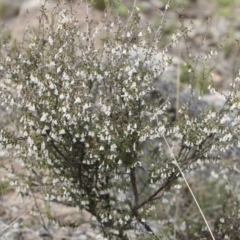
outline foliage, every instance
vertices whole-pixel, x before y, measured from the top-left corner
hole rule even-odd
[[[172,62],[167,53],[168,49],[178,44],[179,39],[191,29],[187,28],[174,32],[171,43],[160,49],[159,37],[161,33],[162,25],[154,32],[151,26],[141,27],[139,13],[135,6],[126,23],[119,18],[113,21],[103,18],[103,25],[100,29],[87,18],[87,30],[80,29],[74,14],[74,9],[62,10],[57,6],[49,19],[45,5],[41,6],[40,24],[38,31],[29,29],[22,45],[14,46],[5,38],[1,59],[1,69],[5,75],[0,87],[1,98],[7,108],[15,113],[19,123],[13,130],[2,127],[0,139],[2,147],[8,150],[13,160],[17,160],[24,165],[24,173],[19,172],[17,185],[22,195],[31,195],[35,192],[41,192],[47,200],[87,210],[95,217],[94,226],[100,229],[106,239],[128,239],[128,231],[133,230],[139,239],[171,239],[172,229],[168,227],[165,233],[153,230],[152,223],[157,205],[162,199],[167,199],[169,211],[171,207],[171,192],[178,187],[182,177],[175,161],[164,139],[173,147],[173,153],[181,169],[187,171],[201,167],[203,163],[214,162],[219,159],[219,152],[238,143],[237,134],[239,130],[238,92],[240,78],[239,73],[233,80],[231,92],[227,96],[218,93],[226,102],[219,111],[212,106],[206,106],[197,113],[191,109],[194,93],[192,89],[188,102],[179,106],[177,118],[173,121],[169,112],[172,104],[156,89],[156,85],[162,82],[161,76],[170,68]],[[192,227],[201,233],[201,228],[193,222]],[[166,220],[161,218],[157,224],[165,226]],[[102,40],[102,46],[96,46],[99,35]],[[208,88],[211,93],[217,92],[210,84]],[[189,85],[193,83],[190,78],[195,74],[191,68],[193,74],[189,75]],[[202,59],[207,60],[208,56],[203,54]],[[200,235],[194,233],[193,238]]]
[[[94,0],[96,1],[91,1],[91,2],[95,8],[96,8],[103,11],[103,9],[104,11],[106,7],[106,3],[105,2],[107,1],[103,0]]]

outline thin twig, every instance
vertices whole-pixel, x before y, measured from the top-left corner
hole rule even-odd
[[[160,31],[162,28],[163,22],[165,18],[166,13],[169,7],[170,3],[171,0],[168,0],[167,4],[166,4],[164,12],[162,14],[162,18],[156,33],[155,36],[154,40],[155,39],[156,40],[158,36]]]
[[[176,179],[178,178],[176,171],[175,172],[171,174],[162,186],[157,189],[159,190],[157,190],[150,196],[145,200],[139,204],[138,205],[136,208],[137,209],[141,208],[143,206],[148,203],[157,199],[161,198],[163,195],[162,196],[164,189],[165,189]],[[162,195],[159,195],[160,194]]]
[[[177,70],[176,86],[176,119],[178,119],[178,112],[180,104],[179,102],[180,98],[180,76],[181,72],[180,65],[180,61],[178,63]],[[178,51],[178,55],[179,61],[180,59],[181,53],[181,49],[180,46],[181,46],[180,44]]]

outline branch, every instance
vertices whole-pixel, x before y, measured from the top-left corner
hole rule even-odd
[[[134,206],[133,208],[137,206],[138,206],[138,191],[136,181],[136,169],[134,166],[132,169],[131,167],[130,173],[130,177],[133,190],[134,196]]]
[[[170,185],[174,180],[178,178],[177,173],[178,173],[176,170],[175,172],[171,174],[162,186],[158,188],[158,190],[156,191],[149,197],[141,203],[136,206],[135,208],[136,210],[140,208],[151,201],[158,199],[157,195]]]
[[[53,147],[60,156],[67,162],[68,162],[68,161],[67,157],[63,154],[55,144],[53,140],[49,143],[51,143]]]

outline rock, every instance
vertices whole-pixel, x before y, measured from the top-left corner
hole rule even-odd
[[[20,10],[21,2],[17,1],[14,1],[0,0],[0,16],[1,20],[6,21],[10,19],[15,18],[17,16],[18,16]]]

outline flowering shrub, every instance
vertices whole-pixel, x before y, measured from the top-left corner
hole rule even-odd
[[[43,4],[41,12],[39,31],[28,31],[23,45],[5,43],[2,51],[1,68],[4,74],[4,79],[1,83],[1,98],[5,106],[14,113],[19,122],[14,129],[2,128],[0,136],[2,147],[7,149],[11,157],[24,165],[24,173],[15,173],[20,177],[16,184],[22,194],[27,195],[37,192],[44,194],[47,200],[87,210],[95,217],[94,226],[99,228],[104,236],[109,239],[128,239],[127,234],[128,230],[135,230],[137,234],[148,233],[150,237],[158,238],[148,221],[154,212],[157,202],[176,185],[181,178],[179,167],[183,170],[193,169],[205,162],[218,160],[219,150],[223,151],[237,141],[237,137],[233,138],[233,134],[239,131],[238,99],[237,94],[240,76],[233,79],[232,90],[227,97],[220,93],[226,104],[219,110],[205,106],[197,116],[190,110],[194,94],[193,89],[186,104],[179,105],[177,118],[173,121],[169,113],[172,104],[156,88],[156,84],[161,85],[161,76],[171,65],[171,60],[167,54],[167,48],[159,48],[159,36],[161,28],[156,33],[149,25],[145,29],[141,27],[138,9],[134,8],[126,23],[104,20],[104,26],[100,29],[87,19],[87,30],[80,29],[72,11],[55,9],[49,20],[46,15],[46,10]],[[175,34],[169,47],[177,45],[179,38],[191,29],[186,29]],[[96,47],[98,33],[102,38],[102,46]],[[214,86],[209,86],[210,92],[215,92]],[[165,141],[171,146],[175,159]]]

